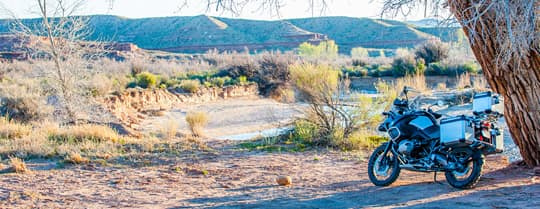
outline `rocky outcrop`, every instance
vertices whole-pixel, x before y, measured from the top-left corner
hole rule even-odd
[[[130,89],[118,95],[112,95],[104,99],[103,104],[126,128],[132,131],[137,130],[140,122],[149,116],[146,113],[171,109],[183,104],[195,104],[235,97],[250,96],[258,95],[257,85],[253,85],[237,86],[229,86],[221,88],[202,88],[199,92],[191,94],[187,93],[179,93],[171,89]]]

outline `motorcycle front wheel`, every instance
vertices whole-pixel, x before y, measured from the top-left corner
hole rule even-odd
[[[401,168],[399,166],[399,162],[396,156],[390,151],[387,152],[386,156],[382,156],[387,145],[386,143],[374,150],[372,154],[369,159],[368,166],[368,175],[370,180],[374,185],[379,186],[387,186],[391,184],[396,181],[400,173]]]
[[[470,160],[464,164],[462,168],[450,171],[445,171],[445,176],[448,183],[453,187],[461,189],[469,189],[474,187],[478,182],[480,178],[482,172],[484,161],[484,157],[480,155],[480,156]]]

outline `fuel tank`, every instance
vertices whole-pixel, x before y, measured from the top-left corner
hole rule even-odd
[[[407,113],[399,117],[391,123],[389,127],[395,131],[389,130],[390,137],[397,142],[403,139],[411,139],[428,140],[435,139],[439,137],[439,125],[436,119],[432,115],[425,111],[414,111],[416,112]],[[400,131],[396,131],[396,129]]]

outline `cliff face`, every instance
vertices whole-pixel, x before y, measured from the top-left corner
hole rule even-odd
[[[178,93],[174,91],[166,89],[155,89],[151,90],[145,89],[130,89],[118,95],[112,95],[104,99],[102,102],[106,108],[110,111],[131,134],[136,135],[140,122],[149,116],[152,112],[169,110],[185,104],[194,104],[230,98],[248,96],[254,96],[258,95],[257,85],[247,85],[245,86],[229,86],[221,88],[206,88],[202,89],[197,93],[192,94]]]

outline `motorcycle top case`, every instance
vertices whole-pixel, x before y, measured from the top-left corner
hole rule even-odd
[[[473,112],[481,112],[488,111],[492,109],[493,101],[491,92],[481,92],[483,93],[478,93],[474,95],[473,100]]]
[[[453,117],[442,119],[440,122],[440,139],[442,144],[450,146],[454,145],[465,144],[472,144],[474,141],[474,130],[465,116],[461,116]]]

